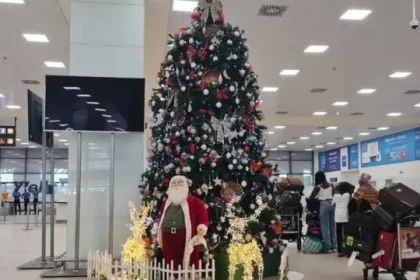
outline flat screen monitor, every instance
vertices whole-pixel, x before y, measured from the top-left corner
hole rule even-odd
[[[45,129],[51,131],[63,130],[74,131],[111,132],[144,132],[144,125],[145,81],[140,78],[119,78],[97,77],[65,76],[46,76],[46,96]]]
[[[43,120],[43,99],[29,89],[27,93],[28,99],[28,139],[29,141],[37,144],[42,145],[42,136],[43,126],[42,128]],[[53,132],[46,132],[46,147],[53,147]]]
[[[16,127],[14,126],[0,126],[0,147],[15,147],[16,143]]]

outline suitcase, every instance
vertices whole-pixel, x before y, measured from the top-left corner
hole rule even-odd
[[[279,184],[282,189],[290,191],[294,191],[303,192],[304,188],[304,185],[300,178],[296,178],[291,177],[287,178],[281,178],[281,180]]]
[[[389,231],[395,227],[396,223],[395,219],[384,207],[378,206],[374,209],[373,213],[376,220],[381,228],[385,231]]]
[[[404,218],[412,214],[419,213],[420,207],[420,195],[419,193],[400,183],[398,183],[390,187],[382,189],[379,192],[378,198],[381,204],[387,208],[391,212],[389,213],[399,220]]]
[[[364,242],[376,244],[377,239],[381,228],[373,215],[372,211],[368,211],[361,213],[357,213],[351,216],[347,225],[344,230],[344,235],[353,237],[356,240],[364,241]]]
[[[377,253],[383,249],[384,253],[373,260],[373,264],[378,267],[387,270],[396,270],[398,263],[398,250],[397,237],[396,233],[386,232],[382,231],[379,235],[378,240],[378,244]]]
[[[345,245],[345,251],[346,255],[351,256],[352,252],[356,251],[360,254],[355,258],[365,263],[371,263],[372,261],[372,256],[375,252],[375,247],[374,249],[373,243],[363,242],[365,241],[355,239],[351,236],[346,236],[344,237]]]

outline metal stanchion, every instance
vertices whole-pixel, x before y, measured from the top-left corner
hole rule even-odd
[[[55,160],[54,150],[53,146],[50,150],[50,168],[51,172],[50,177],[51,183],[51,187],[50,191],[51,199],[50,203],[51,207],[50,206],[51,211],[50,216],[50,258],[53,260],[55,257],[54,247],[55,245],[55,195],[55,190],[54,185],[55,187],[54,175],[55,171],[54,170]]]
[[[26,227],[22,230],[30,231],[28,230],[32,230],[32,228],[30,228],[30,215],[28,212],[26,215]]]
[[[114,179],[115,174],[114,171],[115,165],[114,167],[115,155],[115,135],[113,132],[111,135],[110,160],[110,179],[109,200],[109,234],[108,247],[108,251],[111,255],[112,257],[113,253],[113,249],[114,221]]]
[[[75,227],[75,249],[74,270],[79,271],[80,254],[79,250],[80,244],[80,219],[81,197],[81,176],[82,154],[82,133],[78,131],[77,136],[77,153],[76,182],[76,204]]]
[[[42,187],[42,238],[42,249],[41,258],[42,262],[46,262],[46,196],[47,192],[46,173],[46,133],[44,130],[42,133]]]

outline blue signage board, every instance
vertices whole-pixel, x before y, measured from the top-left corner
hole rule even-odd
[[[370,167],[412,161],[416,159],[420,159],[420,133],[419,129],[414,129],[405,131],[370,140],[361,143],[362,156],[361,157],[361,167]]]
[[[340,159],[340,149],[335,149],[327,151],[320,153],[319,154],[319,170],[326,172],[329,172],[340,171],[340,164],[341,166]]]
[[[348,146],[349,164],[349,169],[358,169],[359,167],[359,146],[357,143],[349,146]]]

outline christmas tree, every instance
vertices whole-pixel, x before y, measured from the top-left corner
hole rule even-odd
[[[235,214],[239,217],[247,217],[254,214],[257,207],[257,200],[261,199],[268,207],[261,214],[259,221],[249,226],[244,236],[244,240],[257,242],[262,250],[270,252],[277,246],[280,232],[279,217],[272,211],[274,190],[272,185],[271,166],[266,163],[267,155],[265,151],[265,127],[258,124],[263,118],[263,114],[259,109],[261,102],[257,80],[257,76],[248,62],[249,48],[244,37],[244,31],[225,22],[221,0],[200,0],[196,9],[191,15],[192,27],[184,27],[169,37],[167,54],[157,78],[158,85],[149,101],[152,111],[152,146],[147,169],[143,176],[144,182],[141,186],[142,200],[151,208],[151,217],[156,220],[170,180],[174,175],[181,174],[189,179],[190,193],[202,199],[208,209],[210,224],[207,236],[210,248],[227,248],[230,238],[228,233],[229,223],[225,216],[227,204],[234,198],[241,198],[232,207]],[[157,225],[156,221],[151,227],[151,236],[156,235]]]

